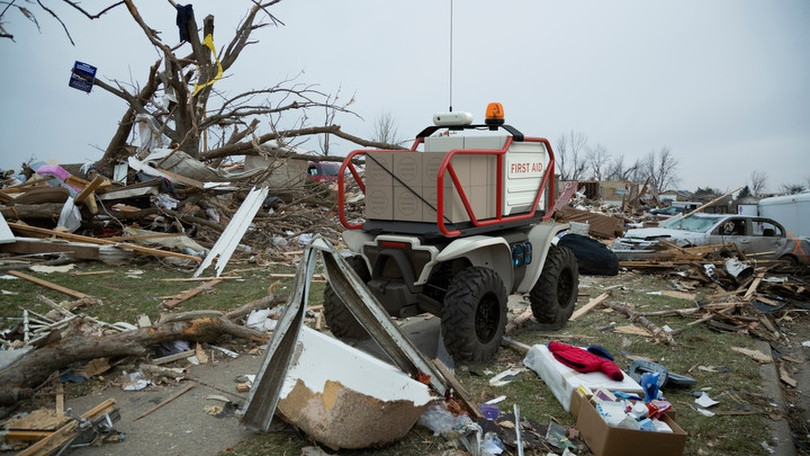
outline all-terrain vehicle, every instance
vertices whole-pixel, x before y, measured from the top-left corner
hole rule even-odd
[[[561,328],[573,312],[578,292],[578,265],[571,250],[554,245],[555,236],[569,227],[552,221],[554,191],[554,155],[548,139],[524,136],[520,131],[504,123],[502,107],[497,103],[488,105],[486,124],[473,125],[470,113],[435,114],[434,124],[420,132],[409,150],[355,150],[346,157],[338,174],[338,213],[344,227],[343,240],[354,255],[346,259],[391,316],[402,318],[427,312],[440,317],[444,345],[457,362],[483,362],[491,358],[499,348],[507,321],[507,301],[509,294],[528,294],[534,316],[539,323]],[[324,315],[333,335],[343,339],[366,338],[366,332],[329,285],[324,292]],[[344,178],[350,174],[365,194],[365,221],[346,219]],[[365,154],[364,177],[357,168],[357,159]]]

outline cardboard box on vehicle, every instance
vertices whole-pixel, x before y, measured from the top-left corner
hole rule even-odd
[[[469,217],[466,211],[459,195],[453,187],[444,189],[444,220],[446,224],[454,224],[469,221]],[[426,202],[422,202],[422,222],[437,223],[437,190],[435,186],[423,186],[421,195]]]
[[[365,186],[388,187],[392,187],[393,180],[392,176],[394,172],[394,163],[393,159],[395,152],[369,152],[366,154],[365,171]]]
[[[365,215],[367,219],[390,220],[394,220],[393,199],[393,188],[389,185],[372,184],[367,182],[366,185],[365,208]]]
[[[665,415],[661,420],[672,429],[673,433],[636,430],[612,427],[605,422],[591,402],[574,391],[571,400],[572,411],[576,410],[577,422],[576,426],[582,438],[595,456],[648,456],[652,453],[656,456],[681,456],[684,452],[687,434],[671,417]]]
[[[415,188],[423,186],[423,153],[417,152],[398,152],[393,154],[393,168],[394,174],[393,187],[405,186]]]
[[[420,186],[412,187],[396,186],[393,187],[393,220],[401,221],[422,222],[423,216],[423,208],[424,204],[421,193],[422,187]]]

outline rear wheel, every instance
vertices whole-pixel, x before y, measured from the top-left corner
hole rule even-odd
[[[457,362],[484,362],[490,360],[497,351],[504,333],[507,317],[507,297],[505,287],[499,275],[492,269],[480,267],[468,267],[455,276],[445,296],[441,325],[445,347]]]
[[[579,275],[577,261],[572,251],[567,248],[551,245],[541,275],[531,291],[529,296],[533,315],[538,322],[553,329],[559,329],[564,327],[574,310],[578,293],[578,283]]]
[[[369,337],[367,332],[346,306],[346,305],[327,282],[323,295],[324,315],[327,325],[334,336],[340,339],[361,339]],[[364,283],[367,283],[371,277],[364,259],[360,256],[355,256],[346,258],[346,262],[350,265]]]

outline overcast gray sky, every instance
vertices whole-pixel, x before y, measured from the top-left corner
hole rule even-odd
[[[681,189],[711,186],[724,190],[744,185],[754,169],[768,174],[767,190],[776,191],[783,183],[808,183],[810,172],[810,0],[565,1],[455,0],[454,8],[453,108],[470,112],[481,122],[488,101],[502,101],[508,122],[529,135],[555,139],[573,129],[628,161],[667,146],[680,161]],[[285,0],[271,10],[286,26],[264,28],[255,36],[261,41],[248,49],[216,88],[233,92],[272,84],[303,71],[299,81],[319,84],[322,90],[357,99],[352,107],[363,119],[343,115],[336,120],[349,133],[369,138],[374,121],[385,111],[394,115],[401,136],[412,137],[431,122],[433,112],[447,110],[449,103],[449,0],[390,2],[367,0],[325,1]],[[121,6],[92,23],[71,10],[59,9],[77,44],[71,47],[59,25],[31,3],[40,23],[41,34],[16,11],[6,12],[4,27],[16,35],[16,42],[1,40],[0,168],[15,168],[30,158],[68,163],[99,160],[125,108],[124,102],[97,88],[89,95],[66,86],[75,59],[98,67],[98,78],[144,83],[148,68],[159,56]],[[251,6],[249,1],[201,0],[193,3],[199,24],[207,13],[216,16],[215,46],[226,45],[241,15]],[[145,21],[171,45],[178,43],[174,9],[165,1],[136,2]],[[335,152],[345,155],[353,146],[338,142]],[[314,111],[312,124],[321,122]]]

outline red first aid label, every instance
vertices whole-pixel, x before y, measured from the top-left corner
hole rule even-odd
[[[509,177],[521,178],[524,177],[538,177],[542,175],[543,169],[543,163],[539,161],[516,161],[514,162],[509,162],[507,170]]]

